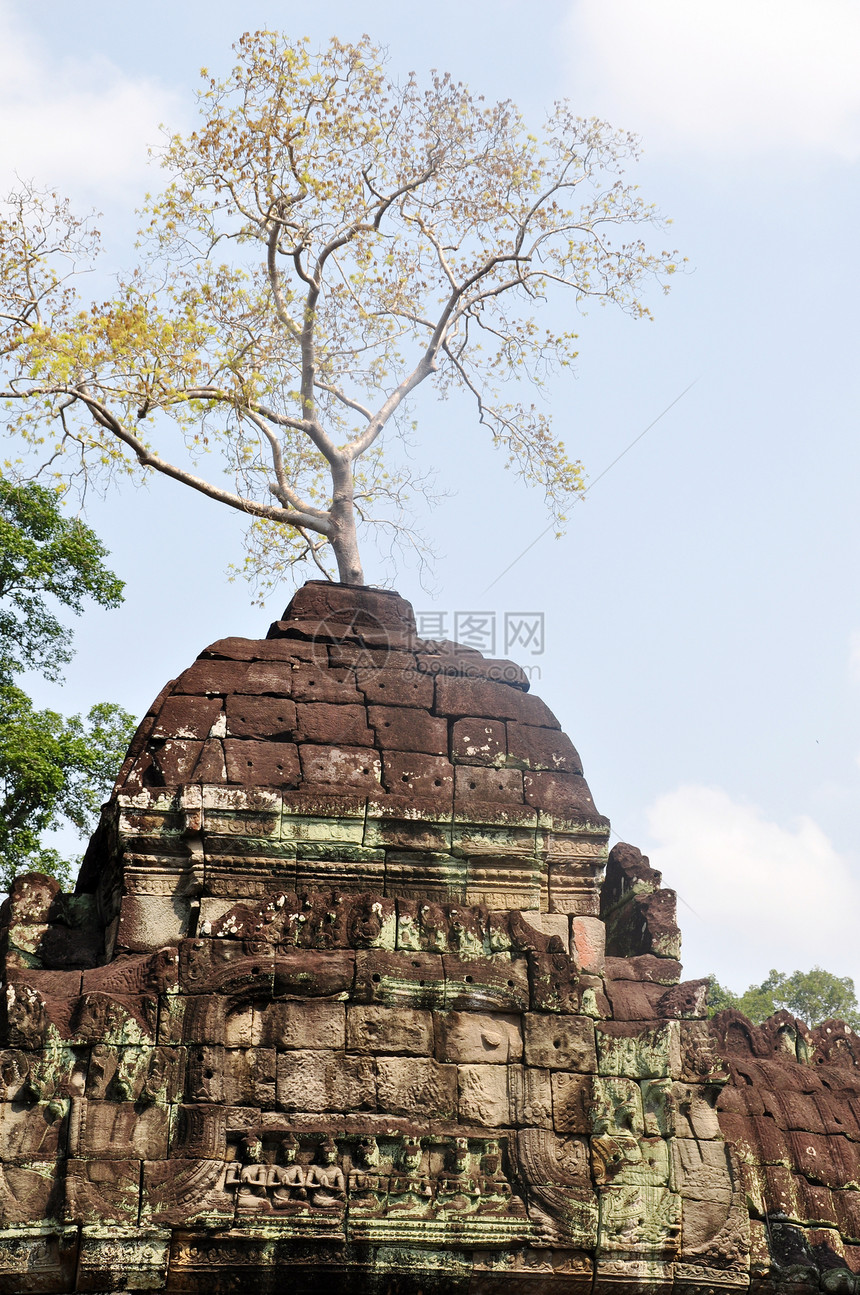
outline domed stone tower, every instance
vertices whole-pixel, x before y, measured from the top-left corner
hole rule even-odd
[[[704,981],[681,983],[674,896],[633,846],[607,847],[608,823],[596,812],[575,750],[517,666],[452,644],[418,640],[410,607],[395,594],[311,582],[264,639],[216,642],[160,694],[138,731],[86,856],[74,896],[35,874],[17,879],[1,913],[4,990],[0,1063],[0,1292],[372,1292],[384,1295],[580,1292],[855,1291],[860,1248],[860,1039],[833,1021],[813,1032],[784,1013],[757,1028],[734,1012],[706,1020]]]
[[[116,949],[142,952],[208,928],[236,902],[266,897],[274,884],[291,891],[331,887],[410,898],[557,915],[546,929],[567,931],[567,914],[595,917],[599,909],[598,879],[605,863],[608,823],[595,810],[576,752],[547,705],[529,693],[527,677],[512,661],[488,661],[468,647],[417,640],[412,609],[395,593],[310,582],[300,591],[265,641],[226,639],[212,645],[160,694],[139,730],[116,784],[115,795],[84,863],[77,890],[94,893]]]

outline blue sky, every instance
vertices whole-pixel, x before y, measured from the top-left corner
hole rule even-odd
[[[231,44],[245,28],[278,27],[316,42],[368,34],[388,47],[394,73],[447,69],[490,98],[512,97],[534,121],[556,96],[642,136],[645,154],[634,178],[672,222],[671,240],[690,260],[668,298],[653,297],[653,324],[596,310],[580,321],[579,369],[554,381],[546,393],[556,426],[593,479],[684,391],[694,384],[577,506],[563,540],[546,536],[485,591],[547,525],[539,500],[516,486],[484,440],[468,405],[421,395],[418,457],[452,493],[425,522],[438,550],[435,599],[404,569],[396,584],[423,611],[544,612],[547,640],[535,684],[579,747],[596,801],[619,835],[643,848],[679,893],[687,974],[711,971],[737,989],[769,971],[820,964],[860,980],[855,926],[860,894],[860,664],[857,266],[860,10],[852,0],[543,0],[527,7],[509,0],[416,6],[342,3],[152,3],[146,12],[97,0],[31,5],[0,0],[0,167],[7,190],[17,174],[66,191],[80,207],[102,211],[110,262],[129,262],[136,206],[159,179],[146,162],[162,121],[179,130],[192,124],[198,68],[227,69]],[[144,489],[88,500],[87,518],[104,538],[128,590],[122,611],[85,616],[62,694],[38,684],[39,700],[73,711],[110,698],[137,712],[211,640],[225,633],[260,635],[289,598],[288,588],[261,612],[224,571],[241,554],[237,519],[161,479]]]

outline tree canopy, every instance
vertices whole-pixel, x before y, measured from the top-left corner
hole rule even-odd
[[[726,1008],[736,1008],[757,1025],[782,1008],[813,1027],[831,1018],[841,1020],[856,1030],[860,1030],[860,1006],[857,1001],[853,980],[849,977],[840,978],[815,965],[809,972],[794,971],[791,975],[773,970],[760,985],[750,985],[743,994],[737,995],[725,989],[712,976],[709,994],[709,1010],[711,1015]]]
[[[44,834],[68,820],[82,836],[92,830],[98,809],[113,781],[135,726],[133,717],[117,705],[99,702],[87,715],[65,718],[53,709],[38,710],[14,678],[25,670],[36,670],[54,682],[61,678],[61,667],[71,659],[71,633],[55,616],[51,605],[56,603],[80,615],[86,597],[105,607],[116,607],[122,600],[123,583],[103,564],[107,552],[89,526],[62,514],[56,493],[36,483],[15,484],[0,477],[0,888],[6,888],[18,871],[37,870],[69,880],[72,865],[59,852],[41,841]]]
[[[59,509],[56,493],[35,483],[21,485],[0,476],[0,678],[7,679],[24,670],[39,670],[47,679],[58,680],[63,665],[71,659],[71,631],[58,620],[46,599],[53,600],[80,616],[86,597],[107,608],[117,607],[122,601],[123,583],[103,565],[107,552],[93,531],[78,519],[64,516]]]
[[[542,409],[523,397],[519,379],[540,386],[548,372],[576,357],[576,333],[541,322],[541,306],[566,289],[573,309],[597,300],[643,317],[648,284],[666,287],[678,261],[674,252],[648,249],[639,228],[661,222],[621,172],[637,155],[637,139],[555,103],[540,134],[530,132],[512,102],[487,104],[449,76],[433,73],[427,84],[387,79],[381,52],[366,37],[354,45],[334,40],[316,55],[305,42],[264,30],[239,39],[233,71],[222,80],[203,72],[198,129],[170,137],[160,156],[170,182],[146,207],[140,256],[107,302],[87,303],[78,295],[78,272],[93,263],[98,233],[54,196],[24,189],[11,196],[0,230],[0,390],[11,428],[67,482],[157,470],[248,517],[247,572],[273,583],[294,562],[310,560],[349,584],[364,581],[356,528],[374,523],[400,531],[407,492],[419,485],[405,460],[383,456],[384,432],[405,436],[411,427],[409,397],[429,379],[441,395],[460,388],[474,401],[478,419],[515,473],[541,490],[557,526],[584,486],[583,473]]]

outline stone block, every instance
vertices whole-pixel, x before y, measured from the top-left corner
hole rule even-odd
[[[4,1189],[0,1194],[0,1222],[5,1234],[0,1242],[0,1262],[9,1260],[8,1240],[10,1235],[21,1234],[21,1225],[35,1225],[43,1229],[53,1221],[65,1216],[63,1184],[56,1163],[49,1161],[36,1161],[19,1164],[3,1164]],[[16,1294],[20,1287],[13,1286],[6,1289]]]
[[[301,1050],[279,1054],[277,1069],[277,1103],[280,1108],[287,1111],[314,1112],[338,1111],[344,1112],[373,1111],[377,1104],[375,1067],[373,1059],[351,1055],[332,1050]]]
[[[385,669],[392,669],[410,671],[416,669],[416,659],[413,652],[384,646],[377,647],[364,643],[343,641],[330,644],[328,651],[329,659],[332,667],[337,668],[345,667],[363,671],[374,672]]]
[[[658,1005],[666,991],[665,987],[648,982],[607,979],[605,983],[607,995],[612,1006],[613,1017],[620,1021],[652,1021],[664,1015]]]
[[[403,753],[386,751],[383,757],[383,779],[386,790],[393,795],[404,797],[404,809],[412,809],[415,800],[426,802],[430,807],[444,806],[450,809],[453,800],[454,770],[447,758],[417,753]]]
[[[379,791],[381,786],[381,765],[378,753],[367,747],[362,748],[312,745],[308,743],[300,747],[300,755],[303,778],[307,783],[327,785],[372,794]],[[367,734],[371,742],[373,735]]]
[[[523,1012],[529,1006],[529,982],[526,958],[512,958],[505,953],[470,959],[462,958],[450,953],[442,955],[446,983],[445,992],[445,1007],[450,1010],[502,1012]]]
[[[367,724],[367,713],[364,705],[337,704],[318,702],[296,704],[296,733],[299,740],[322,745],[373,747],[374,737]]]
[[[264,1110],[273,1110],[276,1103],[276,1079],[277,1065],[275,1048],[269,1047],[254,1047],[237,1049],[225,1049],[223,1056],[223,1100],[227,1105],[249,1107]]]
[[[82,1230],[77,1279],[77,1291],[97,1293],[118,1290],[129,1292],[161,1290],[165,1287],[170,1246],[170,1232],[165,1230],[117,1226],[85,1225]]]
[[[67,1206],[69,1222],[101,1224],[113,1222],[123,1225],[135,1225],[138,1220],[139,1203],[140,1163],[137,1159],[69,1159],[67,1166]]]
[[[537,860],[502,854],[496,857],[481,852],[467,860],[465,902],[470,905],[480,905],[491,910],[522,911],[536,911],[540,902],[540,869]],[[462,848],[462,837],[457,848]]]
[[[471,1065],[461,1065],[457,1068],[459,1097],[459,1117],[461,1122],[475,1124],[487,1129],[510,1126],[511,1116],[507,1069],[499,1066],[475,1064]]]
[[[164,784],[168,786],[175,786],[191,781],[193,775],[203,748],[203,742],[180,739],[168,739],[160,747],[152,750],[152,762]]]
[[[453,762],[468,765],[504,766],[506,757],[506,742],[505,725],[500,721],[472,717],[456,720],[452,727],[451,754]]]
[[[596,1069],[596,1055],[593,1023],[588,1017],[536,1013],[530,1012],[524,1016],[525,1040],[525,1060],[528,1065],[584,1073],[594,1073]]]
[[[553,1117],[551,1074],[549,1070],[523,1066],[514,1066],[509,1069],[509,1093],[512,1122],[517,1126],[552,1127]]]
[[[405,707],[420,707],[428,710],[433,706],[433,679],[413,668],[387,668],[372,670],[359,668],[356,673],[358,687],[364,694],[368,702],[378,705]]]
[[[271,660],[258,660],[250,663],[247,673],[247,689],[235,689],[236,693],[245,691],[250,694],[269,694],[281,697],[285,695],[289,696],[292,689],[293,670],[291,661]]]
[[[440,675],[436,680],[436,692],[435,709],[437,713],[455,718],[468,717],[485,717],[492,720],[510,719],[523,723],[558,729],[560,725],[548,707],[538,698],[524,693],[517,688],[494,682],[462,677],[447,677]]]
[[[523,774],[517,769],[487,767],[458,764],[455,769],[455,798],[461,815],[474,803],[485,805],[499,803],[507,806],[523,802]]]
[[[4,1165],[16,1161],[54,1161],[59,1153],[61,1133],[65,1137],[68,1102],[40,1102],[30,1106],[22,1106],[20,1101],[12,1102],[0,1102],[0,1160]]]
[[[0,1251],[2,1266],[0,1270],[0,1290],[5,1295],[41,1295],[53,1292],[73,1290],[76,1277],[79,1243],[77,1228],[64,1226],[58,1222],[50,1227],[4,1228],[0,1234]]]
[[[524,769],[558,771],[582,775],[582,766],[580,758],[568,737],[558,729],[540,727],[509,721],[506,726],[508,764],[515,764]]]
[[[434,1048],[434,1025],[432,1011],[372,1004],[351,1006],[347,1009],[346,1046],[350,1052],[416,1055],[432,1055]]]
[[[676,960],[680,959],[680,935],[676,920],[676,896],[674,891],[662,888],[652,891],[635,891],[607,915],[607,953],[614,957],[649,955]]]
[[[237,695],[232,695],[226,699],[226,736],[237,738],[287,741],[296,725],[296,708],[293,702],[283,698]]]
[[[203,744],[202,752],[194,770],[195,781],[199,784],[218,784],[227,782],[226,761],[223,742],[216,738],[209,738]]]
[[[229,992],[271,993],[274,967],[274,954],[271,948],[246,950],[244,940],[196,938],[183,941],[180,946],[179,981],[183,994],[192,995],[191,1003],[199,1002],[198,996]]]
[[[191,739],[201,740],[208,737],[211,729],[221,715],[222,703],[219,697],[168,696],[164,702],[149,735],[150,740]]]
[[[547,809],[571,819],[601,822],[597,812],[587,784],[581,775],[570,773],[558,773],[545,771],[523,773],[524,796],[528,804]]]
[[[116,938],[116,949],[124,951],[147,952],[178,943],[187,933],[190,910],[189,900],[179,895],[125,895],[121,901],[119,925]]]
[[[406,707],[369,705],[368,710],[368,720],[376,734],[377,742],[382,749],[398,750],[446,757],[448,749],[447,723],[444,719],[433,716],[422,710]]]
[[[386,875],[385,894],[400,899],[410,899],[433,902],[465,902],[466,888],[466,866],[462,860],[453,857],[448,853],[427,853],[402,850],[391,850],[386,852]]]
[[[382,892],[385,878],[385,851],[355,846],[342,846],[298,843],[297,847],[296,882],[298,890],[330,890],[334,888],[345,891],[360,892]]]
[[[394,953],[383,950],[358,950],[356,956],[355,1001],[359,1003],[376,1003],[399,1007],[422,1008],[442,1008],[445,1004],[445,973],[441,955],[426,953]]]
[[[563,1071],[552,1072],[551,1080],[554,1127],[558,1133],[573,1133],[582,1135],[591,1134],[591,1109],[593,1097],[594,1083],[592,1076],[584,1074],[576,1074]]]
[[[571,951],[578,969],[589,974],[603,977],[605,965],[605,954],[606,932],[604,923],[598,918],[589,916],[573,916],[571,923]]]
[[[330,666],[320,662],[300,665],[293,668],[291,675],[291,695],[294,701],[301,702],[360,706],[364,706],[364,698],[355,687],[355,673],[352,668]]]
[[[667,987],[679,983],[682,969],[677,960],[647,954],[629,958],[605,957],[605,976],[610,979],[638,980],[660,984]]]
[[[263,787],[297,787],[301,779],[301,772],[297,748],[292,742],[261,741],[250,739],[228,738],[223,743],[226,761],[227,777],[230,782]]]
[[[494,1064],[506,1065],[521,1060],[523,1048],[520,1016],[512,1014],[495,1014],[466,1011],[454,1011],[436,1014],[437,1034],[436,1055],[438,1060],[451,1063]]]
[[[343,1002],[319,998],[285,999],[262,1005],[255,1012],[255,1024],[259,1021],[256,1031],[261,1044],[282,1049],[342,1049],[345,1044],[345,1008]]]
[[[274,960],[274,991],[277,996],[331,996],[346,997],[352,988],[355,972],[355,954],[350,950],[319,951],[298,949],[279,951]]]
[[[616,1075],[634,1079],[676,1076],[680,1073],[680,1035],[677,1022],[654,1024],[647,1028],[643,1024],[608,1021],[599,1023],[595,1027],[598,1056],[598,1074],[603,1075]]]
[[[199,696],[248,692],[247,682],[251,663],[246,661],[235,661],[211,659],[204,659],[196,661],[178,677],[173,689],[173,694]]]
[[[421,813],[415,814],[414,807],[404,803],[401,818],[388,806],[383,807],[380,803],[371,801],[368,805],[368,814],[365,826],[364,844],[369,847],[388,847],[399,851],[406,850],[421,852],[440,853],[450,851],[451,841],[450,806],[447,821],[438,822],[438,816],[442,811],[436,806],[426,818]]]
[[[379,1109],[390,1114],[408,1116],[414,1119],[455,1118],[457,1111],[457,1066],[440,1064],[431,1058],[398,1057],[394,1058],[379,1057],[377,1063]]]
[[[535,932],[535,941],[528,947],[539,948],[542,942],[540,936],[557,937],[567,954],[569,947],[569,931],[570,919],[567,914],[543,912],[536,910],[520,912],[520,918],[524,926]]]

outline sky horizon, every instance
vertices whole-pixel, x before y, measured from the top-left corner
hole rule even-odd
[[[546,0],[536,13],[511,0],[437,5],[431,13],[370,0],[359,16],[341,0],[321,0],[311,14],[294,3],[152,3],[145,25],[132,12],[94,0],[67,5],[0,0],[0,161],[5,192],[20,178],[59,188],[80,208],[101,210],[109,265],[130,262],[136,209],[160,178],[147,159],[163,122],[183,131],[193,124],[199,68],[228,69],[231,43],[246,29],[277,26],[316,44],[368,34],[386,46],[396,75],[446,68],[490,99],[512,97],[535,122],[557,96],[642,137],[644,157],[628,174],[672,221],[668,238],[689,259],[668,297],[650,293],[653,323],[595,310],[577,321],[581,344],[576,373],[553,378],[545,393],[556,427],[594,485],[557,542],[538,498],[510,481],[465,402],[420,395],[415,455],[450,493],[422,522],[438,546],[435,591],[424,592],[413,568],[400,568],[396,587],[423,613],[492,613],[503,640],[505,617],[544,615],[544,651],[503,652],[540,671],[533,684],[574,740],[596,801],[619,837],[640,847],[678,893],[686,976],[708,974],[739,992],[775,968],[789,972],[819,964],[860,984],[853,920],[860,901],[860,610],[856,578],[860,553],[856,235],[860,165],[860,10],[849,0],[699,0]],[[30,680],[37,702],[71,713],[110,699],[137,713],[211,641],[225,634],[261,636],[290,599],[288,586],[262,610],[224,573],[242,557],[235,517],[164,479],[87,502],[86,518],[111,551],[110,565],[126,582],[126,602],[118,612],[89,611],[74,625],[77,652],[61,689]],[[376,558],[366,568],[371,584],[387,574]]]

